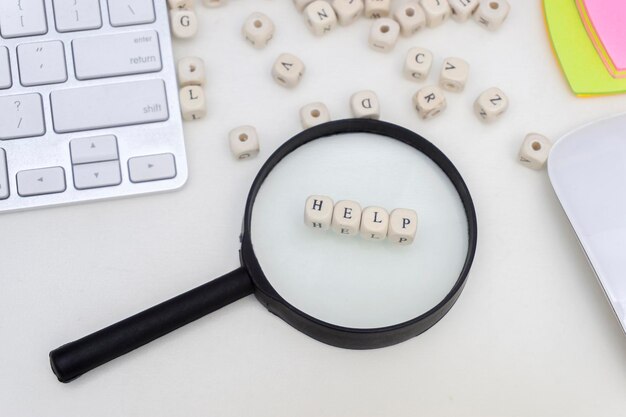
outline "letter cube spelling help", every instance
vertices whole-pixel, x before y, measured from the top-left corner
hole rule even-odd
[[[395,10],[394,16],[395,20],[399,23],[402,36],[408,37],[412,35],[424,26],[426,21],[425,13],[417,1],[412,1]]]
[[[398,39],[400,31],[400,26],[396,21],[390,18],[381,18],[374,21],[371,27],[369,37],[369,44],[372,49],[385,52],[390,51],[393,49]]]
[[[264,14],[259,12],[254,12],[246,20],[242,28],[242,33],[246,40],[248,40],[255,48],[260,49],[264,48],[273,37],[275,32],[275,28],[274,24],[270,18]]]
[[[446,90],[453,92],[461,92],[465,88],[469,75],[469,65],[465,60],[458,58],[451,57],[444,60],[440,76],[440,86]]]
[[[379,119],[380,115],[380,106],[377,94],[369,89],[364,91],[358,92],[352,95],[350,100],[351,110],[354,118],[360,118]]]
[[[417,214],[414,210],[406,209],[394,209],[389,216],[389,224],[387,237],[389,241],[401,245],[410,245],[414,241],[417,229],[418,219]]]
[[[330,121],[330,114],[328,109],[325,104],[319,102],[311,103],[304,106],[300,109],[300,115],[301,123],[304,129],[307,129],[314,126]]]
[[[231,151],[234,157],[239,160],[247,159],[256,156],[259,152],[260,147],[258,135],[256,129],[252,126],[246,126],[248,125],[238,127],[230,131],[229,136],[229,143]]]
[[[549,155],[552,145],[548,138],[540,134],[532,133],[527,135],[523,142],[519,152],[519,160],[523,165],[536,170],[542,169],[545,165]]]
[[[338,234],[346,236],[354,236],[358,234],[361,222],[361,214],[362,212],[361,207],[356,201],[344,200],[336,203],[333,211],[332,228]]]
[[[486,123],[490,123],[496,121],[507,109],[509,105],[508,99],[504,92],[498,88],[493,87],[482,93],[477,99],[474,104],[474,109],[477,116]]]
[[[428,76],[432,67],[433,59],[433,55],[429,50],[422,48],[411,48],[407,54],[404,67],[404,74],[407,79],[414,81],[418,81],[426,79]]]
[[[428,86],[419,90],[413,97],[413,104],[421,117],[425,120],[433,118],[446,109],[447,103],[442,89],[436,86]]]
[[[372,206],[364,209],[362,213],[360,233],[362,238],[369,240],[383,240],[387,237],[389,222],[389,214],[384,208]]]
[[[322,230],[327,230],[330,228],[332,221],[334,206],[333,200],[329,197],[325,196],[312,195],[305,202],[304,221],[307,226],[314,228],[318,228]]]
[[[288,53],[283,53],[276,60],[272,68],[272,75],[276,82],[281,85],[288,88],[293,88],[298,85],[304,73],[305,69],[304,63],[297,57]]]
[[[203,88],[201,86],[192,85],[180,88],[179,95],[180,105],[183,119],[188,121],[193,120],[201,119],[205,117],[207,112],[206,100]]]
[[[307,6],[304,11],[305,20],[307,25],[312,33],[317,36],[321,36],[333,30],[337,24],[337,17],[334,10],[328,2],[321,0],[316,0]]]
[[[335,11],[340,25],[345,26],[349,25],[355,22],[359,18],[363,11],[364,7],[363,0],[333,0],[332,6]]]

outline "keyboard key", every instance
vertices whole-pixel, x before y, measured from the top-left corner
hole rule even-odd
[[[7,47],[0,47],[0,89],[6,89],[12,87],[12,81],[10,65],[9,54]]]
[[[42,99],[40,95],[36,93],[0,97],[0,140],[15,139],[38,136],[45,134],[45,125],[43,112]]]
[[[47,29],[46,14],[43,0],[0,0],[0,34],[5,38],[12,38],[28,36],[39,35],[47,33]]]
[[[16,174],[18,194],[23,197],[40,195],[58,193],[65,191],[66,187],[64,171],[62,167],[45,168],[21,171]]]
[[[50,94],[54,128],[57,133],[64,133],[95,129],[106,128],[163,121],[169,118],[165,88],[163,81],[155,79],[142,81],[103,85],[55,91]]]
[[[119,185],[121,182],[121,175],[119,161],[109,161],[104,162],[76,165],[73,168],[75,187],[80,190],[96,188]]]
[[[62,32],[67,32],[87,30],[100,28],[102,25],[99,0],[53,0],[54,13],[57,31]]]
[[[134,32],[102,36],[80,38],[72,42],[76,73],[76,78],[83,80],[160,71],[162,67],[158,35],[156,31],[151,31]]]
[[[80,164],[116,160],[118,159],[117,141],[115,136],[111,135],[107,135],[105,136],[91,137],[75,139],[70,142],[72,164]]]
[[[135,183],[168,179],[174,178],[176,175],[176,168],[174,155],[168,153],[166,154],[148,155],[129,159],[128,163],[130,180]]]
[[[155,22],[155,14],[153,0],[108,0],[110,21],[111,25],[116,27],[150,23]]]
[[[6,155],[4,149],[0,148],[0,201],[9,197],[8,170],[6,160]]]
[[[57,83],[65,82],[67,79],[67,73],[65,61],[64,47],[61,41],[51,41],[49,42],[42,42],[22,44],[17,47],[17,52],[21,84],[25,86],[32,86]]]

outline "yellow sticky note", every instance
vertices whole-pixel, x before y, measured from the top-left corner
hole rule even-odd
[[[581,96],[620,94],[626,92],[626,78],[614,78],[607,70],[588,35],[578,11],[575,0],[544,0],[544,11],[547,26],[554,50],[571,88],[576,95]]]

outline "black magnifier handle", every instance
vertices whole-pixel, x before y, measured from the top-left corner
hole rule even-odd
[[[99,366],[146,344],[180,327],[221,308],[254,292],[254,286],[246,270],[241,267],[223,276],[112,325],[73,342],[64,345],[50,352],[49,356],[52,369],[60,382],[68,382]]]

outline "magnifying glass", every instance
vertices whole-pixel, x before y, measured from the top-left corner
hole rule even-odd
[[[60,382],[68,382],[90,370],[252,293],[270,311],[298,330],[319,341],[342,348],[369,349],[394,345],[418,335],[434,325],[450,310],[462,291],[474,257],[477,240],[476,214],[468,188],[452,162],[435,146],[420,136],[404,128],[378,120],[351,119],[331,122],[304,131],[282,145],[265,163],[253,183],[246,202],[240,252],[241,267],[221,277],[76,341],[64,345],[50,352],[51,367]],[[401,246],[389,241],[374,241],[307,227],[303,221],[304,201],[313,194],[330,196],[335,200],[354,200],[365,206],[382,206],[388,209],[409,208],[418,212],[419,224],[413,245]]]

